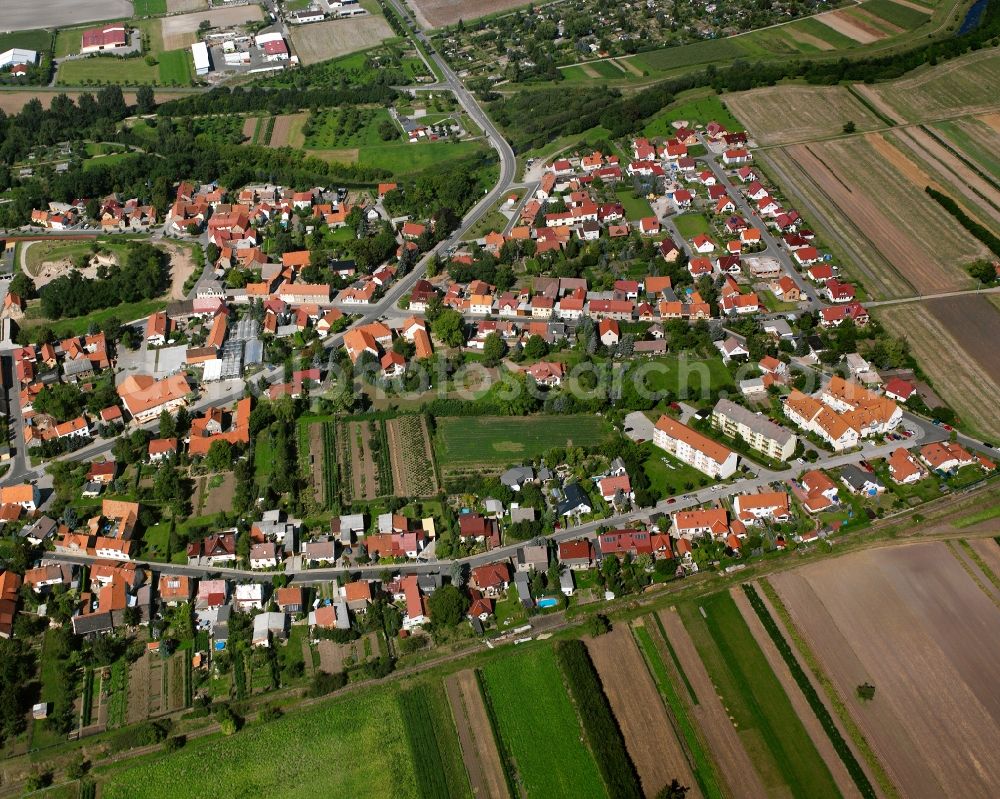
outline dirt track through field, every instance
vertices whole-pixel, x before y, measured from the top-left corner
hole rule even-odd
[[[868,550],[775,575],[771,580],[797,625],[801,629],[902,795],[910,797],[989,796],[1000,780],[1000,694],[995,688],[1000,676],[1000,612],[939,542],[927,542],[892,548]],[[857,700],[854,687],[868,680],[877,690],[872,702]]]
[[[509,795],[500,757],[473,670],[464,670],[448,676],[445,680],[445,688],[455,721],[466,770],[476,799],[506,799]]]
[[[817,750],[824,761],[842,795],[851,798],[862,796],[853,781],[823,728],[770,637],[740,586],[733,586],[729,592],[775,676],[781,684],[791,704]]]
[[[627,749],[639,774],[645,796],[652,797],[675,777],[691,788],[688,797],[701,796],[689,763],[664,708],[663,702],[627,625],[617,623],[611,632],[585,642],[625,741]]]
[[[676,612],[665,608],[658,613],[672,647],[684,672],[691,684],[699,702],[691,711],[708,743],[710,753],[718,765],[718,769],[729,790],[729,795],[737,799],[757,799],[768,794],[712,682],[691,638]]]

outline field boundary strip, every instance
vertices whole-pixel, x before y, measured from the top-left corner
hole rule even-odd
[[[826,694],[838,717],[874,775],[879,787],[888,799],[896,799],[899,794],[864,734],[851,715],[834,685],[820,664],[816,655],[795,623],[777,592],[766,578],[761,578],[758,583],[802,658]]]
[[[741,587],[750,605],[787,666],[795,682],[816,716],[858,790],[865,799],[875,799],[876,791],[845,740],[837,728],[829,711],[806,674],[790,646],[753,585],[745,582]]]

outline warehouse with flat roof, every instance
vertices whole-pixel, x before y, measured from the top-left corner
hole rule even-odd
[[[195,74],[199,76],[207,75],[211,68],[210,58],[207,45],[203,42],[197,42],[191,45],[195,69]]]

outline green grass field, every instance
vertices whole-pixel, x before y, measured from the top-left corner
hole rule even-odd
[[[645,388],[651,391],[668,391],[676,398],[697,400],[700,394],[728,387],[733,385],[732,376],[720,358],[696,358],[684,354],[680,356],[670,355],[644,362],[640,370]]]
[[[133,0],[134,14],[135,17],[140,17],[166,14],[167,10],[167,0]]]
[[[475,464],[503,465],[517,461],[539,457],[552,448],[565,446],[570,443],[580,446],[591,446],[599,443],[608,436],[608,427],[602,419],[588,415],[575,415],[563,416],[546,415],[525,417],[445,417],[437,419],[436,452],[443,465],[465,466]]]
[[[686,239],[692,239],[700,234],[704,234],[713,237],[713,232],[706,218],[699,212],[689,212],[672,218],[681,235]]]
[[[27,49],[37,51],[40,55],[46,53],[52,45],[52,33],[46,30],[36,29],[10,32],[6,33],[0,33],[0,52],[15,48]]]
[[[518,653],[491,663],[483,670],[484,683],[495,714],[499,733],[527,795],[550,798],[563,797],[575,799],[606,796],[603,783],[592,755],[583,743],[580,723],[564,687],[552,649],[538,648],[527,654]]]
[[[656,72],[720,61],[729,61],[746,56],[747,52],[739,39],[725,38],[724,39],[706,40],[686,45],[664,48],[643,53],[632,57],[631,62],[640,69]]]
[[[399,697],[400,706],[406,729],[421,795],[426,796],[470,797],[472,792],[462,758],[462,754],[447,698],[441,680],[432,682],[422,682],[400,692]]]
[[[654,216],[653,210],[645,197],[635,197],[632,189],[621,189],[615,192],[618,200],[625,208],[626,219],[630,221],[637,221],[645,217],[649,217]]]
[[[741,131],[745,128],[728,110],[718,96],[714,94],[706,95],[700,90],[690,97],[678,100],[654,116],[643,129],[643,134],[648,137],[666,137],[674,135],[674,128],[670,125],[674,120],[686,120],[689,125],[704,124],[713,121],[719,122],[731,131]]]
[[[169,755],[160,754],[130,762],[122,771],[112,774],[100,792],[104,799],[161,797],[167,784],[174,799],[198,799],[209,795],[238,797],[275,795],[295,799],[309,799],[319,795],[418,797],[414,767],[410,755],[402,716],[393,688],[383,687],[295,712],[265,725],[253,725],[226,739],[216,734],[192,741],[183,750]]]
[[[484,145],[479,142],[423,142],[412,144],[408,142],[365,146],[360,149],[359,162],[362,166],[378,167],[385,169],[398,176],[409,175],[440,163],[466,156],[483,149]]]
[[[964,119],[938,122],[931,127],[934,131],[948,140],[952,146],[978,165],[996,180],[1000,182],[1000,154],[984,143],[997,139],[1000,135],[992,131],[985,123],[974,117]]]
[[[897,3],[892,0],[867,0],[861,5],[862,9],[897,26],[910,30],[917,28],[930,20],[932,15]]]
[[[731,716],[751,759],[757,768],[770,794],[785,793],[785,785],[791,796],[815,799],[840,795],[827,766],[818,753],[730,595],[725,591],[679,606],[683,621]]]
[[[160,53],[158,59],[159,83],[164,84],[188,85],[192,78],[192,57],[190,49],[179,49]]]
[[[712,483],[709,477],[690,466],[683,463],[648,441],[643,446],[647,456],[642,467],[650,482],[651,490],[658,499],[679,495],[694,488]]]

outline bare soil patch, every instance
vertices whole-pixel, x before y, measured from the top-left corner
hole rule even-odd
[[[753,134],[755,140],[762,145],[785,144],[816,139],[840,134],[846,122],[853,121],[858,132],[882,127],[882,122],[843,86],[808,86],[788,85],[760,88],[732,94],[727,99],[727,106]]]
[[[1000,134],[1000,113],[991,113],[989,114],[984,114],[978,117],[978,119],[988,125],[992,130],[998,134]]]
[[[294,49],[304,66],[372,47],[395,35],[383,16],[370,14],[364,16],[293,26],[291,33],[291,40]]]
[[[251,140],[255,132],[260,119],[259,117],[250,116],[245,118],[242,134],[245,140]]]
[[[935,301],[929,314],[927,303],[892,306],[877,309],[877,316],[893,333],[907,339],[913,354],[933,383],[935,392],[967,422],[985,435],[1000,436],[1000,421],[995,410],[1000,383],[995,364],[996,353],[992,351],[989,338],[975,325],[980,319],[986,326],[986,332],[1000,324],[1000,311],[980,295],[970,295],[951,302],[945,299]],[[988,350],[983,357],[990,359],[992,373],[967,350],[966,346],[979,350]]]
[[[822,51],[832,50],[836,48],[829,42],[802,30],[798,29],[793,26],[785,27],[785,33],[789,35],[795,41],[812,46]]]
[[[490,721],[482,701],[474,672],[470,670],[464,670],[448,676],[445,680],[445,689],[456,725],[464,761],[474,796],[478,799],[506,799],[509,795],[498,750],[492,733]]]
[[[297,127],[300,135],[302,124],[308,116],[307,112],[302,114],[284,115],[276,116],[268,146],[274,148],[289,146],[297,147],[301,146],[301,142],[293,144],[291,140],[293,133]]]
[[[690,636],[676,613],[671,608],[660,611],[659,616],[678,660],[698,699],[698,705],[691,708],[691,712],[708,742],[710,751],[718,766],[719,773],[726,782],[730,795],[736,799],[757,799],[768,794],[714,686]]]
[[[170,255],[171,286],[170,291],[171,299],[180,300],[185,298],[184,284],[193,273],[197,267],[193,259],[191,251],[187,248],[174,244],[163,243],[158,245]]]
[[[197,33],[202,22],[207,20],[213,27],[223,28],[248,22],[254,22],[262,19],[261,7],[256,4],[216,9],[208,11],[165,17],[160,20],[164,50],[172,50],[187,47],[197,41]]]
[[[1000,545],[995,541],[991,539],[969,539],[968,542],[972,548],[986,565],[995,577],[1000,577]]]
[[[69,273],[74,267],[73,260],[69,258],[60,258],[56,260],[46,260],[39,263],[33,268],[29,267],[25,270],[32,279],[36,287],[40,288]],[[23,245],[22,252],[26,253],[29,247],[33,250],[37,248],[42,249],[44,253],[61,247],[61,242],[55,241],[47,242],[28,242]],[[91,280],[97,278],[98,266],[97,260],[92,258],[88,267],[78,270],[83,278]],[[106,256],[108,263],[117,264],[117,259],[114,255]]]
[[[143,721],[149,716],[149,704],[151,665],[150,661],[151,657],[148,653],[145,653],[129,667],[128,686],[128,705],[126,715],[126,724],[133,724]]]
[[[454,24],[461,20],[465,22],[484,16],[527,5],[523,0],[412,0],[409,4],[422,26],[426,28],[435,28]]]
[[[846,797],[860,797],[861,795],[819,721],[806,700],[782,657],[750,604],[742,588],[735,586],[730,589],[730,594],[772,670],[779,681],[810,738],[829,769],[841,793]]]
[[[885,38],[885,34],[866,25],[846,15],[841,11],[833,11],[828,13],[817,15],[813,18],[837,32],[862,44],[868,44]]]
[[[324,496],[325,492],[323,476],[324,460],[323,422],[309,424],[308,433],[308,444],[311,466],[309,473],[310,481],[310,487],[317,502],[322,500],[324,506],[332,499]]]
[[[862,7],[856,6],[848,9],[849,15],[855,18],[862,27],[873,33],[884,33],[883,29],[890,31],[892,35],[898,35],[906,30],[890,21],[872,14]]]
[[[231,512],[236,485],[236,481],[233,471],[222,474],[222,483],[214,488],[206,488],[207,494],[202,511],[202,515],[209,515],[221,512]]]
[[[933,14],[933,9],[932,9],[909,0],[892,0],[894,3],[920,12],[929,15]]]
[[[1000,312],[980,294],[964,297],[955,297],[930,300],[926,303],[932,314],[957,337],[962,347],[993,381],[1000,383],[1000,349],[997,345],[1000,340]]]
[[[41,4],[34,0],[4,0],[0,5],[0,31],[12,31],[45,28],[67,27],[75,24],[108,19],[130,18],[133,11],[132,3],[125,0],[102,0],[98,2],[91,0],[54,0]]]
[[[587,648],[624,738],[629,753],[638,772],[645,795],[651,797],[676,777],[685,785],[692,786],[689,796],[700,795],[689,763],[666,714],[662,700],[627,626],[619,623],[607,634],[586,641]]]
[[[1000,694],[994,689],[1000,674],[1000,637],[994,634],[1000,621],[1000,611],[938,541],[859,552],[776,575],[772,580],[793,618],[809,642],[903,796],[988,796],[1000,781],[1000,753],[994,745],[1000,734]],[[856,698],[855,687],[866,680],[876,687],[875,699],[864,704]]]
[[[378,497],[377,469],[370,447],[370,434],[368,421],[363,422],[351,422],[346,425],[346,444],[351,462],[351,482],[352,498],[369,500]]]

